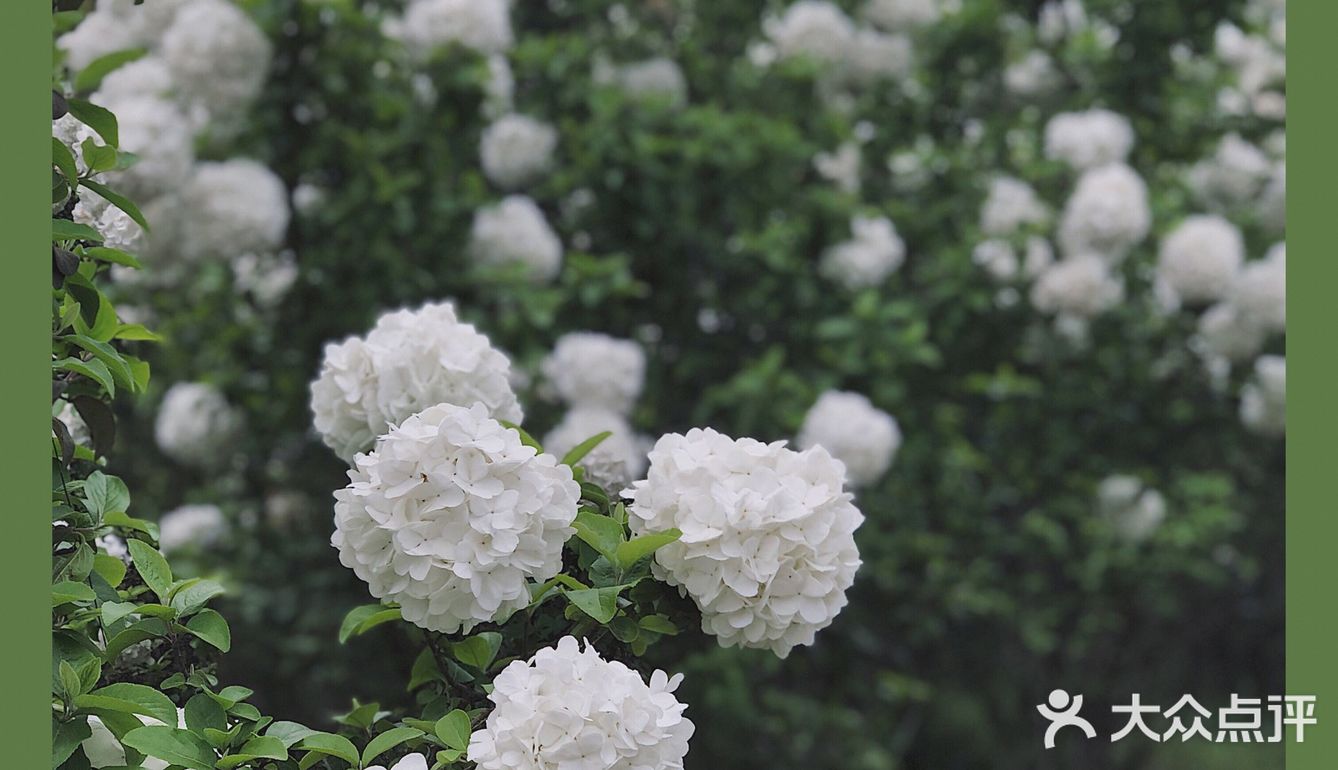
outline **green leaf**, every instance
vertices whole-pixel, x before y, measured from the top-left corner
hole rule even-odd
[[[463,752],[467,748],[471,732],[471,724],[468,715],[460,709],[455,709],[439,719],[434,726],[434,731],[437,737],[448,747]]]
[[[670,636],[678,634],[679,629],[668,618],[662,615],[652,615],[641,618],[639,624],[643,629],[657,633]]]
[[[63,341],[69,342],[92,354],[96,360],[101,361],[111,373],[117,384],[134,392],[137,388],[128,364],[117,350],[107,343],[83,334],[73,334],[59,338]]]
[[[226,589],[220,584],[211,580],[200,579],[192,581],[181,587],[173,592],[169,601],[170,606],[175,609],[182,615],[188,615],[202,607],[212,599],[224,593]]]
[[[626,586],[611,586],[613,587],[595,588],[575,591],[569,590],[564,593],[572,604],[600,623],[607,623],[615,616],[617,609],[617,598],[619,594]]]
[[[428,683],[442,680],[442,674],[431,650],[425,648],[416,658],[411,670],[410,680],[406,688],[409,692]]]
[[[604,431],[581,442],[566,453],[561,460],[561,463],[570,466],[574,465],[586,456],[591,451],[606,439],[613,434],[609,431]]]
[[[139,642],[163,636],[167,633],[166,624],[161,620],[154,618],[147,618],[131,625],[108,640],[104,657],[109,661],[113,660],[128,647]]]
[[[92,588],[87,584],[70,581],[63,581],[52,585],[52,607],[64,604],[80,602],[91,602],[96,599],[96,595]]]
[[[70,98],[68,102],[69,112],[78,120],[91,128],[113,148],[119,147],[118,126],[115,116],[109,110],[85,100]]]
[[[84,255],[99,261],[131,267],[137,269],[141,269],[142,265],[137,258],[126,252],[108,247],[99,246],[84,249]]]
[[[76,699],[82,692],[82,679],[68,661],[61,660],[58,665],[58,677],[61,691],[68,699]]]
[[[158,536],[158,528],[156,523],[141,519],[130,517],[122,511],[110,511],[103,516],[103,524],[145,533],[156,540]]]
[[[225,653],[229,650],[231,641],[230,630],[226,621],[220,614],[213,610],[205,609],[195,615],[185,624],[185,628],[194,635]]]
[[[618,547],[623,543],[623,528],[618,522],[609,517],[583,510],[578,513],[573,523],[577,537],[592,547],[611,562],[616,563]]]
[[[69,220],[52,218],[52,241],[82,240],[100,243],[104,240],[101,234],[92,227]]]
[[[176,706],[168,697],[156,689],[145,685],[129,683],[115,683],[93,691],[77,699],[75,705],[81,708],[101,708],[151,717],[165,724],[175,726],[178,720]]]
[[[167,596],[173,581],[171,570],[166,560],[159,551],[143,541],[137,540],[129,540],[127,544],[133,562],[141,577],[153,592],[161,599]]]
[[[52,724],[53,732],[52,740],[53,750],[53,767],[60,767],[77,750],[81,743],[91,736],[91,730],[86,717],[81,717],[69,722],[58,722],[53,718]]]
[[[297,744],[296,749],[309,751],[341,759],[356,767],[359,763],[359,754],[352,742],[342,736],[322,732],[318,732],[304,738],[301,742]]]
[[[362,755],[362,761],[364,765],[368,764],[376,757],[388,750],[407,741],[423,736],[423,731],[410,727],[395,727],[374,737],[367,745]]]
[[[130,497],[128,488],[120,478],[95,471],[85,480],[84,491],[85,499],[90,511],[97,515],[101,516],[113,511],[124,511],[129,507]]]
[[[338,641],[342,644],[346,643],[348,639],[361,634],[383,623],[399,619],[401,616],[400,609],[379,604],[370,604],[356,607],[347,613],[341,624],[338,635]]]
[[[113,333],[113,338],[130,341],[142,341],[161,342],[163,337],[149,330],[141,324],[119,324]]]
[[[457,643],[450,644],[452,655],[460,662],[485,672],[495,658],[502,641],[501,634],[494,632],[482,632]]]
[[[87,137],[80,145],[81,152],[86,166],[90,173],[97,173],[115,168],[117,164],[117,153],[114,148],[99,144],[91,137]]]
[[[281,720],[273,723],[266,730],[265,734],[280,741],[286,748],[290,748],[304,739],[317,733],[316,731],[294,722]]]
[[[215,755],[208,743],[201,738],[186,730],[164,725],[162,726],[145,726],[131,731],[122,738],[122,743],[145,754],[191,770],[213,770],[215,766]]]
[[[62,141],[53,137],[52,140],[53,144],[52,151],[53,163],[72,186],[78,180],[77,162],[70,148]]]
[[[659,548],[675,541],[681,537],[681,531],[677,529],[670,529],[662,532],[650,533],[620,544],[616,549],[616,565],[625,570],[630,568],[640,560],[650,555]]]
[[[125,64],[143,57],[147,52],[147,48],[132,48],[118,51],[103,55],[95,59],[80,70],[74,80],[74,87],[77,92],[88,93],[95,90],[106,75]]]
[[[87,361],[75,358],[65,358],[53,363],[53,369],[57,371],[67,371],[87,377],[102,386],[113,398],[115,394],[115,380],[111,372],[106,365],[96,359]]]
[[[259,759],[271,759],[282,760],[288,757],[287,747],[276,738],[265,736],[256,736],[247,741],[236,754],[227,756],[217,761],[216,767],[220,770],[229,770],[247,762]]]
[[[184,717],[186,726],[194,732],[201,733],[207,728],[223,731],[227,731],[227,716],[224,710],[215,700],[205,693],[199,693],[189,699],[184,708]]]
[[[138,605],[132,602],[104,602],[101,606],[101,619],[104,627],[109,627],[128,616],[136,612]]]
[[[125,213],[147,233],[152,229],[140,209],[131,200],[101,183],[94,180],[86,179],[81,182],[82,186],[90,189],[103,197],[111,204]]]

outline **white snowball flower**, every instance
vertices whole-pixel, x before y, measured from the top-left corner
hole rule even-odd
[[[1165,518],[1166,504],[1162,495],[1157,490],[1146,487],[1137,477],[1123,475],[1112,475],[1103,480],[1097,488],[1098,512],[1109,521],[1119,536],[1127,541],[1138,542],[1144,540],[1156,530]]]
[[[1158,276],[1186,302],[1199,303],[1222,299],[1229,292],[1244,260],[1244,241],[1238,228],[1223,218],[1215,215],[1195,215],[1186,218],[1162,239],[1159,251]]]
[[[607,490],[617,492],[643,475],[647,464],[646,449],[640,437],[635,434],[625,418],[616,412],[595,406],[572,408],[563,418],[543,439],[545,450],[560,458],[583,441],[606,431],[612,433],[577,463],[585,472],[585,478]]]
[[[386,432],[388,427],[427,407],[443,402],[468,407],[481,402],[495,418],[519,424],[523,413],[509,382],[510,363],[505,355],[491,346],[488,339],[471,325],[460,321],[451,302],[439,302],[383,314],[365,338],[353,337],[326,346],[320,374],[311,386],[314,425],[325,443],[346,461],[371,447],[376,437]]]
[[[855,38],[855,24],[838,6],[824,0],[799,0],[787,8],[781,16],[766,19],[763,23],[763,30],[780,58],[808,57],[825,64],[835,64],[845,61]]]
[[[721,645],[768,648],[784,658],[794,646],[812,644],[816,632],[830,624],[843,605],[861,560],[852,534],[864,519],[843,488],[846,468],[821,446],[798,452],[785,448],[785,441],[765,444],[749,438],[735,440],[711,429],[692,429],[686,434],[666,434],[651,450],[648,477],[623,493],[631,499],[629,525],[636,535],[678,528],[682,538],[655,551],[653,573],[691,597],[702,613],[702,631],[717,637]]]
[[[886,34],[870,28],[862,28],[857,31],[845,61],[845,76],[856,83],[867,84],[888,78],[899,79],[906,77],[911,71],[913,63],[913,46],[908,36],[897,34]]]
[[[178,93],[211,121],[236,122],[259,94],[264,84],[272,54],[270,42],[258,25],[241,9],[227,0],[189,0],[164,33],[160,43],[161,53],[179,87]]]
[[[1041,273],[1032,288],[1030,296],[1033,305],[1038,311],[1088,319],[1100,315],[1121,302],[1124,297],[1123,282],[1113,274],[1104,260],[1098,256],[1089,254],[1069,257],[1053,263]]]
[[[1243,425],[1257,434],[1274,437],[1284,435],[1286,428],[1286,359],[1280,356],[1266,355],[1258,358],[1255,363],[1254,378],[1241,391],[1240,415]]]
[[[555,278],[561,270],[563,249],[561,241],[549,225],[542,211],[531,198],[512,194],[496,204],[479,209],[474,216],[468,249],[471,256],[481,264],[499,266],[518,264],[523,266],[530,279],[536,282],[547,282]]]
[[[1066,254],[1096,253],[1111,261],[1120,260],[1130,247],[1136,244],[1146,236],[1151,225],[1151,216],[1146,185],[1136,172],[1122,164],[1113,164],[1088,170],[1080,177],[1074,191],[1066,203],[1059,226],[1058,241]]]
[[[550,125],[524,115],[512,114],[497,119],[483,131],[480,143],[480,157],[483,170],[490,181],[505,189],[516,189],[535,182],[550,170],[558,138],[556,130]]]
[[[821,274],[851,290],[877,285],[901,266],[905,257],[905,245],[891,221],[884,217],[854,216],[851,221],[852,239],[828,248],[822,256],[819,268]]]
[[[1230,290],[1229,301],[1243,314],[1268,332],[1282,333],[1286,326],[1286,267],[1285,244],[1279,243],[1272,248],[1264,259],[1247,263],[1236,276]]]
[[[397,761],[389,770],[428,770],[429,766],[425,755],[417,753],[406,755]],[[369,766],[364,770],[387,770],[386,766],[378,765],[376,766]]]
[[[184,0],[156,0],[137,5],[131,0],[100,0],[94,9],[85,16],[78,26],[58,39],[56,46],[66,54],[66,61],[75,72],[82,70],[98,58],[116,52],[153,45],[171,23],[176,13],[184,4]]]
[[[939,21],[943,13],[943,0],[870,0],[864,7],[863,14],[868,20],[881,27],[893,31],[905,31],[931,25]]]
[[[248,159],[235,158],[226,161],[200,163],[179,194],[182,237],[173,245],[175,253],[187,260],[230,259],[246,253],[272,251],[282,244],[290,219],[289,196],[282,182],[275,173],[262,164]]]
[[[561,398],[570,405],[598,407],[626,415],[644,386],[646,360],[642,348],[634,341],[615,338],[605,334],[592,332],[571,332],[559,338],[553,350],[541,363],[541,370]]]
[[[1268,181],[1273,173],[1273,164],[1259,147],[1233,133],[1223,137],[1213,156],[1200,161],[1189,170],[1187,180],[1196,195],[1207,204],[1220,208],[1231,208],[1245,206],[1253,202],[1262,186]]]
[[[187,382],[174,384],[165,394],[156,417],[154,431],[156,443],[164,454],[183,465],[202,467],[218,462],[225,457],[225,449],[237,438],[242,419],[218,389],[206,383]]]
[[[1049,210],[1039,198],[1031,186],[1016,178],[1001,176],[991,180],[987,196],[982,206],[980,217],[981,230],[990,236],[1009,236],[1023,226],[1045,224],[1049,217]]]
[[[119,104],[124,100],[145,97],[169,98],[177,90],[170,67],[160,56],[148,55],[120,66],[105,76],[90,100],[117,113]]]
[[[483,54],[500,54],[510,49],[514,42],[510,20],[508,0],[411,0],[401,19],[390,20],[385,31],[390,36],[400,40],[417,56],[425,58],[435,49],[452,44],[458,44]]]
[[[335,531],[331,540],[342,562],[367,583],[373,597],[400,605],[404,619],[426,629],[446,633],[467,632],[479,623],[503,620],[529,604],[528,580],[545,581],[561,571],[563,543],[572,535],[580,490],[568,467],[522,443],[519,434],[489,417],[487,407],[478,403],[469,408],[440,403],[411,416],[380,438],[371,454],[356,455],[349,485],[335,493]]]
[[[1285,160],[1275,164],[1273,173],[1260,195],[1255,207],[1261,223],[1275,232],[1281,232],[1285,230],[1286,224],[1286,165]]]
[[[861,186],[860,170],[862,153],[857,143],[848,141],[843,143],[833,152],[819,152],[814,156],[813,165],[820,176],[832,182],[842,191],[851,194],[857,193]]]
[[[149,96],[121,99],[116,105],[120,149],[135,155],[138,160],[124,171],[108,172],[109,182],[119,191],[138,199],[148,199],[179,187],[190,176],[195,159],[193,134],[189,119],[176,104],[164,98]]]
[[[1048,158],[1064,162],[1072,168],[1079,171],[1124,161],[1134,144],[1133,130],[1127,118],[1111,111],[1102,109],[1093,109],[1084,112],[1062,113],[1053,116],[1046,125],[1044,139],[1045,153]]]
[[[299,269],[295,259],[291,253],[285,252],[280,254],[260,254],[250,253],[241,255],[232,260],[234,291],[251,295],[259,306],[266,308],[274,308],[289,291],[299,276]]]
[[[1009,92],[1018,96],[1032,98],[1048,93],[1055,89],[1060,83],[1059,73],[1049,55],[1042,50],[1033,49],[1020,59],[1009,64],[1004,71],[1003,78],[1005,87]]]
[[[226,535],[227,525],[222,512],[218,506],[207,504],[188,504],[179,507],[163,515],[159,522],[159,544],[164,553],[177,552],[187,548],[207,548],[220,542]]]
[[[1017,277],[1019,270],[1019,263],[1017,255],[1011,244],[1004,240],[995,238],[985,240],[976,245],[972,252],[972,261],[987,272],[995,281],[1011,281]]]
[[[671,104],[680,105],[687,102],[688,84],[681,68],[674,60],[664,57],[657,57],[618,66],[612,74],[612,81],[629,97],[640,99],[656,98],[664,100]]]
[[[681,674],[670,677],[660,670],[653,671],[648,685],[637,672],[618,661],[605,661],[588,642],[583,651],[575,638],[566,635],[553,647],[542,648],[528,660],[514,660],[494,679],[494,689],[488,696],[493,705],[484,726],[471,734],[467,758],[483,770],[681,770],[695,725],[682,714],[687,707],[672,695],[682,680]]]
[[[826,390],[806,414],[795,443],[802,450],[820,445],[845,465],[847,478],[854,486],[867,486],[879,480],[890,466],[903,439],[898,425],[891,415],[874,407],[866,396],[856,393]]]
[[[1219,302],[1206,310],[1198,319],[1197,332],[1192,345],[1207,358],[1235,362],[1245,361],[1255,356],[1264,345],[1266,336],[1263,327],[1252,318],[1244,314],[1230,302]]]

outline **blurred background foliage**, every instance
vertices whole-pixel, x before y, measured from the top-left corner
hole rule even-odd
[[[294,289],[271,311],[237,301],[226,266],[200,265],[188,292],[153,292],[145,303],[168,342],[151,351],[157,390],[179,379],[212,381],[245,416],[247,431],[202,471],[177,466],[154,449],[152,408],[128,415],[115,456],[143,511],[202,501],[222,505],[233,527],[223,543],[194,555],[198,571],[227,571],[235,643],[224,678],[253,686],[261,709],[319,727],[356,696],[399,703],[413,654],[396,632],[379,632],[333,647],[339,620],[367,591],[330,549],[331,490],[343,485],[344,466],[312,433],[307,391],[326,342],[366,331],[383,310],[446,297],[529,373],[564,331],[597,330],[639,341],[649,354],[648,384],[632,416],[636,428],[652,435],[702,425],[767,440],[791,437],[818,394],[831,387],[861,392],[897,418],[906,439],[889,474],[857,497],[868,521],[857,534],[864,565],[837,623],[784,661],[756,651],[723,650],[698,633],[653,648],[657,663],[688,674],[682,694],[697,725],[689,768],[1281,767],[1280,750],[1150,744],[1068,745],[1037,762],[1043,724],[1033,709],[1054,686],[1084,694],[1104,736],[1109,705],[1141,691],[1146,702],[1169,703],[1188,692],[1208,704],[1283,691],[1283,445],[1245,432],[1231,397],[1215,387],[1185,344],[1193,324],[1131,301],[1093,321],[1089,346],[1077,349],[1053,337],[1027,302],[1000,308],[995,283],[970,259],[989,171],[1024,176],[1051,200],[1063,200],[1069,173],[1037,151],[1049,115],[1101,105],[1130,117],[1138,137],[1130,162],[1150,183],[1155,234],[1129,260],[1129,284],[1145,287],[1157,235],[1194,209],[1177,175],[1231,129],[1260,140],[1268,127],[1213,112],[1214,91],[1173,77],[1172,46],[1209,51],[1216,24],[1241,15],[1241,1],[1086,3],[1121,32],[1110,50],[1076,39],[1055,52],[1065,83],[1051,95],[1021,101],[999,85],[1005,64],[1032,42],[1003,31],[1008,15],[1035,21],[1040,2],[973,0],[915,36],[916,88],[869,88],[836,109],[817,97],[817,69],[795,61],[758,69],[746,60],[764,14],[782,7],[758,0],[648,0],[612,8],[605,0],[514,3],[516,110],[554,124],[561,132],[554,172],[530,190],[567,247],[562,275],[547,286],[477,267],[464,252],[473,211],[499,198],[476,161],[488,69],[481,56],[455,48],[414,66],[381,34],[380,17],[401,5],[377,0],[249,0],[243,3],[272,37],[276,55],[266,90],[241,136],[203,148],[202,156],[250,155],[270,165],[292,190],[305,183],[322,189],[321,203],[294,217],[287,240],[301,267]],[[881,287],[847,292],[818,277],[817,257],[860,211],[890,216],[907,245],[907,263]],[[1167,496],[1167,522],[1145,543],[1120,541],[1094,512],[1095,485],[1110,473],[1134,473]],[[670,55],[687,75],[688,104],[633,98],[591,79],[596,57],[631,60]],[[812,159],[850,139],[868,123],[860,191],[846,193],[819,176]],[[528,430],[541,436],[562,414],[533,387],[524,397]],[[903,150],[920,154],[927,178],[909,187],[883,161]],[[1251,254],[1273,240],[1244,221]]]

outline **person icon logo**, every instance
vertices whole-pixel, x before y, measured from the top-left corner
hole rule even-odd
[[[1047,704],[1040,704],[1036,706],[1041,715],[1051,722],[1044,735],[1044,749],[1053,749],[1056,735],[1061,728],[1069,726],[1079,728],[1088,739],[1095,737],[1096,731],[1089,721],[1077,715],[1083,704],[1083,695],[1071,696],[1065,689],[1055,689],[1048,695]]]

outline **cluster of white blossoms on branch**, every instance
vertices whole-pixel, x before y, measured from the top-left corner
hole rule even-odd
[[[1240,417],[1246,427],[1258,434],[1274,437],[1284,435],[1286,428],[1286,360],[1283,356],[1265,355],[1257,358],[1252,379],[1241,391]]]
[[[154,434],[157,445],[163,453],[178,463],[198,467],[225,463],[228,457],[227,453],[238,436],[242,425],[242,417],[229,403],[221,391],[212,385],[198,382],[175,383],[165,394],[155,420]]]
[[[899,427],[891,415],[874,407],[866,396],[852,392],[828,391],[821,395],[806,415],[796,439],[797,446],[802,449],[821,446],[844,464],[848,480],[855,486],[864,486],[877,482],[891,465],[902,439]]]
[[[173,244],[175,253],[188,260],[227,259],[250,253],[272,251],[282,243],[290,219],[287,190],[274,172],[262,164],[246,159],[231,159],[226,161],[200,163],[179,192],[179,216],[174,226],[180,229],[182,237]]]
[[[845,468],[821,446],[798,452],[786,448],[784,441],[765,444],[749,438],[736,440],[710,429],[693,429],[686,433],[661,436],[650,454],[649,475],[623,493],[630,499],[629,524],[635,535],[679,529],[683,536],[656,551],[653,574],[686,593],[701,610],[703,631],[717,637],[721,645],[766,648],[784,658],[794,646],[811,644],[817,631],[829,625],[847,601],[845,594],[861,562],[853,536],[863,517],[844,488]]]
[[[1222,299],[1230,290],[1244,259],[1244,241],[1239,228],[1220,216],[1210,215],[1195,215],[1185,219],[1163,238],[1159,250],[1158,277],[1186,303],[1202,303]]]
[[[1013,177],[1001,176],[991,180],[987,196],[982,206],[980,216],[980,228],[986,235],[999,236],[1011,235],[1020,228],[1031,225],[1040,226],[1048,221],[1050,214],[1048,207],[1038,198],[1034,189],[1026,183]]]
[[[383,32],[389,37],[400,40],[415,56],[426,58],[435,50],[452,44],[462,46],[483,54],[498,54],[509,50],[515,41],[510,21],[510,0],[410,0],[402,17],[388,18],[383,26]]]
[[[1134,170],[1120,162],[1086,170],[1080,177],[1073,192],[1067,201],[1059,224],[1058,241],[1065,254],[1095,252],[1115,261],[1123,257],[1127,250],[1144,239],[1152,223],[1146,184]]]
[[[912,42],[904,35],[885,32],[872,25],[858,24],[836,5],[825,0],[798,0],[779,15],[764,19],[761,26],[768,42],[754,45],[749,55],[756,64],[765,65],[776,59],[808,58],[825,66],[823,95],[832,96],[832,87],[849,83],[866,84],[885,78],[902,78],[910,72],[913,56]],[[888,24],[894,32],[901,32],[906,25]]]
[[[181,96],[191,110],[202,114],[195,119],[198,126],[207,120],[235,121],[239,113],[255,99],[261,91],[272,54],[270,42],[264,33],[240,8],[226,0],[188,0],[178,12],[172,25],[164,32],[160,46],[161,54]]]
[[[492,347],[487,337],[457,318],[453,303],[439,302],[383,314],[365,338],[353,337],[326,346],[320,376],[311,384],[311,401],[315,426],[325,443],[345,460],[370,447],[377,436],[414,413],[442,402],[467,407],[481,403],[494,418],[519,424],[523,413],[509,382],[510,362],[504,354]]]
[[[891,221],[884,217],[854,216],[851,221],[852,239],[826,248],[818,268],[822,275],[852,290],[878,285],[901,266],[906,256],[905,244]]]
[[[480,159],[483,170],[488,179],[503,189],[517,189],[537,181],[550,169],[558,139],[557,132],[552,126],[525,115],[510,114],[497,119],[483,131],[480,143]]]
[[[491,418],[481,403],[468,408],[440,403],[411,416],[382,436],[371,453],[356,455],[346,488],[336,492],[334,545],[341,561],[367,583],[373,597],[399,604],[404,619],[426,629],[447,633],[470,630],[479,623],[502,620],[530,603],[528,580],[545,581],[561,571],[563,543],[572,535],[580,490],[568,467],[522,443],[519,434]]]
[[[472,258],[481,265],[502,267],[520,265],[528,278],[536,282],[552,281],[561,270],[563,250],[561,240],[548,223],[543,212],[531,198],[520,195],[510,195],[499,202],[475,211],[468,250]]]
[[[553,647],[542,648],[528,660],[514,660],[495,678],[489,700],[494,704],[484,726],[471,734],[467,757],[481,770],[681,770],[695,725],[682,715],[687,707],[672,694],[682,680],[681,673],[670,677],[660,670],[653,671],[649,683],[621,662],[604,660],[589,643],[583,648],[574,637],[565,636]]]
[[[1146,487],[1137,477],[1125,475],[1112,475],[1103,480],[1098,486],[1097,495],[1098,511],[1111,525],[1118,536],[1133,543],[1144,540],[1160,526],[1166,514],[1166,504],[1162,495],[1154,489]]]
[[[159,521],[159,544],[164,553],[170,553],[192,548],[197,549],[209,548],[223,540],[227,533],[227,524],[222,511],[218,506],[210,504],[187,504],[165,513]]]
[[[615,412],[594,406],[571,408],[563,418],[543,439],[543,448],[560,458],[581,443],[596,435],[606,432],[611,433],[576,464],[584,469],[586,479],[608,490],[618,490],[640,478],[646,468],[647,460],[648,442],[636,434],[623,416]]]
[[[1100,257],[1092,254],[1081,254],[1056,261],[1040,273],[1031,290],[1030,298],[1033,306],[1042,312],[1073,318],[1090,319],[1107,311],[1124,299],[1124,286],[1122,280],[1111,272],[1109,265]]]
[[[1044,137],[1045,153],[1048,158],[1064,162],[1075,170],[1085,170],[1125,160],[1134,144],[1134,133],[1128,120],[1119,114],[1103,109],[1093,109],[1083,112],[1061,113],[1052,117],[1045,127]]]
[[[541,363],[541,371],[558,396],[570,406],[600,408],[624,415],[630,412],[644,385],[646,366],[645,352],[636,342],[596,332],[569,332],[558,339],[553,350]]]
[[[681,105],[688,101],[688,83],[681,67],[672,59],[665,57],[655,57],[614,66],[603,60],[596,60],[592,74],[594,82],[615,86],[632,100],[662,100],[670,104]]]

